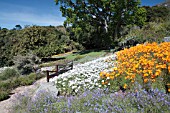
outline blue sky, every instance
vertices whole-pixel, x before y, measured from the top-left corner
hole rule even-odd
[[[0,27],[2,28],[6,28],[11,29],[15,27],[15,25],[19,24],[20,25],[23,27],[25,26],[23,25],[36,25],[45,26],[54,25],[52,26],[62,25],[65,18],[63,18],[58,6],[56,6],[54,0],[0,0],[0,9],[1,7],[0,14]],[[152,6],[154,5],[162,2],[166,0],[141,0],[142,4],[143,5]]]

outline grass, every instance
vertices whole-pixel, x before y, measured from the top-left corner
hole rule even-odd
[[[77,63],[83,63],[89,61],[90,61],[99,57],[105,56],[105,55],[109,54],[109,51],[105,50],[83,50],[85,51],[71,52],[64,54],[56,55],[52,56],[52,58],[56,58],[60,60],[54,61],[52,61],[40,64],[39,66],[42,67],[53,66],[57,64],[58,63],[63,63],[69,61],[73,61],[71,60],[75,61],[74,64]]]

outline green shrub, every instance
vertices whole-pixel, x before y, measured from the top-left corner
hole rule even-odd
[[[32,73],[26,76],[21,76],[15,80],[15,83],[17,83],[21,86],[30,85],[32,84],[37,80],[43,77],[43,75],[34,73]]]
[[[131,29],[130,32],[126,35],[125,36],[121,41],[122,42],[126,42],[127,39],[133,38],[134,39],[131,41],[135,41],[137,43],[151,42],[155,42],[160,43],[162,42],[164,37],[169,36],[170,36],[170,22],[168,21],[164,21],[166,22],[160,23],[150,22],[142,28],[140,29]]]
[[[26,75],[29,74],[34,71],[33,68],[34,65],[40,63],[40,59],[36,56],[32,54],[28,54],[27,56],[23,56],[19,55],[15,57],[14,56],[14,61],[15,65],[19,71],[22,75]]]
[[[9,98],[9,91],[1,91],[0,89],[0,101],[4,100],[8,98]]]
[[[19,82],[20,86],[31,85],[32,84],[34,80],[28,78],[30,77],[27,76],[22,76],[18,78],[17,82]]]
[[[12,69],[8,68],[4,70],[0,75],[0,80],[5,80],[9,79],[13,77],[18,77],[19,75],[19,73],[16,69]]]
[[[43,77],[43,75],[41,74],[32,73],[26,76],[16,76],[4,81],[1,81],[0,84],[0,101],[3,100],[7,99],[11,90],[13,90],[13,89],[18,87],[19,86],[31,85],[32,84],[37,80]]]
[[[12,86],[11,85],[9,80],[7,81],[1,81],[0,84],[0,90],[4,90],[11,89]]]

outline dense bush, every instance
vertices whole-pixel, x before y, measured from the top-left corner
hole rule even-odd
[[[141,28],[135,28],[130,30],[130,31],[127,35],[123,36],[127,38],[123,38],[121,42],[121,43],[126,42],[126,40],[132,39],[130,40],[133,41],[136,43],[141,44],[139,43],[150,42],[155,42],[159,43],[163,42],[163,38],[169,36],[170,36],[170,21],[168,21],[170,20],[166,21],[162,23],[150,22],[144,26],[144,27],[140,29]],[[133,44],[124,43],[127,45],[131,45]]]
[[[19,72],[15,69],[11,68],[13,69],[8,68],[6,69],[1,73],[0,74],[0,80],[5,80],[9,79],[13,77],[18,77],[19,76]]]
[[[19,55],[14,57],[14,62],[16,67],[22,75],[30,74],[30,73],[34,71],[33,67],[35,66],[33,65],[40,63],[40,59],[36,56],[31,54],[26,55],[28,56],[23,56]]]
[[[31,52],[37,56],[40,57],[49,57],[53,55],[70,51],[74,49],[82,49],[82,45],[70,39],[71,38],[64,33],[65,28],[60,26],[60,30],[59,32],[57,27],[49,26],[45,27],[37,26],[29,26],[25,28],[20,30],[15,30],[1,29],[0,32],[0,54],[1,52],[0,61],[0,67],[7,66],[5,65],[10,66],[14,64],[13,59],[14,56],[20,55],[25,56],[29,53]]]
[[[0,89],[0,101],[6,99],[10,98],[9,97],[9,91],[1,91]]]
[[[151,7],[147,6],[142,6],[146,9],[147,13],[147,18],[146,22],[161,22],[165,21],[168,17],[169,13],[169,9],[167,7],[163,6],[155,6]]]

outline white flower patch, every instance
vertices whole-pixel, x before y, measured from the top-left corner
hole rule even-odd
[[[99,58],[95,60],[87,62],[83,64],[78,64],[73,66],[73,69],[66,72],[58,76],[51,79],[50,78],[50,82],[54,81],[57,87],[57,88],[61,89],[61,86],[63,90],[64,88],[62,87],[67,87],[66,89],[68,88],[73,89],[77,92],[82,88],[91,89],[95,87],[101,87],[100,83],[99,85],[98,83],[99,77],[99,73],[104,70],[109,68],[111,65],[113,68],[113,63],[111,62],[106,62],[106,58],[107,60],[108,58],[114,60],[116,55],[112,55],[110,56]],[[67,82],[67,84],[64,83]],[[68,86],[65,86],[66,85]]]

